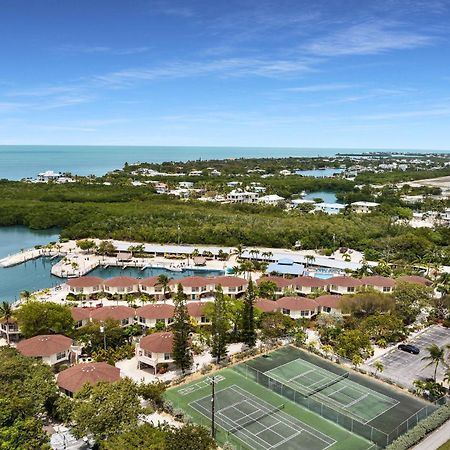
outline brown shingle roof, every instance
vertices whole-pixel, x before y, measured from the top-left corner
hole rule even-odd
[[[149,287],[153,287],[157,285],[158,285],[158,277],[156,276],[152,276],[154,277],[143,278],[145,279],[140,280],[140,284]]]
[[[326,282],[327,285],[334,285],[344,287],[353,287],[362,286],[363,284],[364,283],[360,280],[352,277],[341,276],[337,276],[339,277],[335,277],[327,279]]]
[[[324,287],[328,285],[328,284],[327,280],[322,279],[309,276],[300,276],[302,277],[298,277],[291,279],[293,286],[312,287]]]
[[[173,348],[173,332],[157,332],[142,338],[139,343],[139,347],[142,349],[152,353],[171,353]]]
[[[329,307],[334,309],[338,309],[340,306],[341,295],[324,295],[316,298],[315,300],[319,306]]]
[[[395,286],[395,280],[392,279],[387,277],[381,276],[365,276],[367,277],[362,277],[361,280],[362,281],[364,285],[382,287],[391,287]]]
[[[205,307],[209,304],[214,304],[211,302],[188,302],[187,305],[188,312],[191,317],[201,317],[204,315],[204,311]]]
[[[254,306],[260,309],[264,312],[270,312],[275,311],[278,307],[277,302],[271,300],[260,298],[258,298],[255,302]]]
[[[98,362],[96,363],[84,363],[73,366],[59,373],[57,377],[57,383],[59,387],[73,393],[77,392],[87,383],[94,385],[100,382],[114,382],[120,380],[120,369],[110,365],[105,362]]]
[[[71,287],[87,287],[102,286],[104,282],[105,281],[101,278],[93,276],[84,276],[82,277],[69,279],[66,284],[70,286]]]
[[[211,278],[196,276],[189,276],[191,277],[186,277],[178,279],[174,279],[170,281],[170,285],[176,285],[180,284],[184,287],[201,287],[209,285],[215,285],[214,280],[213,282]]]
[[[72,339],[62,335],[58,334],[56,335],[40,335],[19,342],[16,347],[19,352],[26,356],[35,357],[44,357],[68,350],[69,350],[72,344]]]
[[[426,278],[424,277],[414,275],[408,276],[404,275],[406,276],[401,276],[396,279],[396,282],[406,282],[420,284],[428,286],[432,284],[432,282]]]
[[[72,318],[76,321],[80,321],[85,319],[89,319],[91,312],[92,311],[97,308],[89,307],[73,307],[72,309],[71,307],[71,312]]]
[[[168,319],[173,317],[174,313],[174,306],[169,304],[149,304],[136,309],[136,315],[143,318],[148,319]]]
[[[312,311],[316,310],[318,305],[315,300],[305,298],[301,297],[282,297],[276,301],[277,306],[278,304],[278,309],[284,308],[293,311],[309,310]]]
[[[135,316],[135,309],[127,306],[106,306],[99,308],[97,308],[91,312],[91,317],[93,320],[102,321],[110,319],[111,320],[123,320]]]
[[[278,276],[265,276],[258,279],[257,282],[258,285],[263,282],[269,281],[274,283],[279,287],[283,288],[284,287],[290,286],[293,284],[292,279],[286,279],[282,277]]]
[[[104,285],[106,286],[113,287],[131,287],[139,284],[139,280],[136,280],[138,279],[131,277],[124,276],[120,277],[115,277],[104,281]]]
[[[216,276],[218,277],[213,277],[212,280],[214,284],[219,285],[219,284],[224,287],[237,287],[242,286],[246,287],[248,285],[248,281],[244,279],[239,277],[229,276]]]

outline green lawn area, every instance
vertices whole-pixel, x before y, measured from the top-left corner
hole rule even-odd
[[[439,450],[450,450],[450,440],[448,441],[444,444],[437,449]]]
[[[266,450],[272,447],[287,450],[323,450],[327,448],[334,450],[365,450],[375,446],[370,442],[333,423],[243,376],[232,369],[225,369],[214,374],[222,379],[216,383],[216,406],[217,440],[222,444],[228,442],[238,449]],[[210,428],[210,399],[211,387],[206,376],[200,380],[170,389],[166,393],[166,398],[171,401],[175,409],[181,409],[196,423]],[[273,413],[272,408],[284,404],[283,409]]]

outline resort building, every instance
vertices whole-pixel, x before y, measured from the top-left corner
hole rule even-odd
[[[79,328],[83,326],[86,326],[91,320],[91,312],[96,309],[95,308],[87,307],[75,307],[71,308],[71,313],[72,317],[75,322],[75,328]]]
[[[355,293],[358,289],[363,286],[363,282],[360,280],[355,278],[343,276],[334,277],[326,280],[329,288],[329,292],[335,294],[351,294]]]
[[[104,307],[92,309],[90,316],[91,320],[94,321],[103,322],[107,320],[114,320],[119,322],[122,327],[125,327],[134,323],[135,323],[135,309],[127,306],[102,306]]]
[[[233,190],[227,195],[227,199],[229,202],[236,203],[257,203],[259,194],[254,192],[250,192],[238,190]]]
[[[215,284],[213,280],[206,277],[194,276],[190,276],[192,277],[187,277],[170,281],[171,290],[176,293],[178,284],[181,284],[184,294],[191,300],[197,300],[203,297],[207,297],[213,292],[215,288]]]
[[[104,287],[103,285],[104,281],[102,278],[91,276],[83,276],[83,277],[68,279],[67,283],[70,292],[76,295],[80,294],[89,296],[103,291]]]
[[[105,292],[112,294],[117,294],[122,295],[139,291],[139,282],[136,278],[124,276],[122,277],[117,277],[109,279],[104,282],[104,288]]]
[[[8,322],[5,318],[0,321],[0,337],[1,337],[7,340],[7,342],[14,342],[18,341],[20,336],[20,332],[18,322],[14,319],[9,319]]]
[[[379,276],[368,276],[360,278],[362,283],[363,283],[365,287],[369,287],[383,293],[390,293],[394,290],[395,286],[395,280],[387,277]]]
[[[332,314],[342,314],[340,303],[341,297],[340,295],[323,295],[316,298],[315,301],[319,308],[319,312],[323,313]]]
[[[294,288],[298,294],[306,296],[318,292],[327,290],[328,283],[326,280],[309,276],[301,276],[303,277],[298,277],[291,280]]]
[[[259,309],[263,312],[267,313],[276,311],[278,308],[277,302],[275,301],[262,298],[257,298],[254,304],[254,307]]]
[[[148,366],[153,367],[155,376],[157,374],[158,366],[162,364],[173,364],[173,332],[158,332],[141,338],[136,347],[136,354],[138,362],[138,369]]]
[[[206,325],[211,324],[211,320],[205,314],[205,309],[207,305],[212,305],[212,302],[191,302],[187,304],[188,313],[192,319],[194,319],[197,324],[202,325]]]
[[[154,328],[158,324],[162,324],[166,326],[170,325],[173,321],[174,311],[174,306],[169,304],[149,304],[136,309],[136,314],[137,320],[140,325],[146,328]]]
[[[152,296],[154,296],[156,300],[161,300],[164,296],[163,288],[159,283],[157,275],[152,277],[145,278],[139,281],[139,287],[140,291]]]
[[[269,282],[274,283],[276,287],[275,296],[278,298],[283,296],[286,289],[292,289],[293,287],[292,279],[282,278],[284,277],[278,276],[266,276],[259,278],[256,282],[257,286],[264,282]]]
[[[369,213],[375,210],[379,205],[379,203],[373,202],[357,201],[359,202],[355,202],[351,203],[351,208],[353,212],[360,213]]]
[[[89,384],[93,386],[100,382],[105,382],[112,383],[120,380],[120,369],[108,364],[105,362],[96,362],[94,363],[83,363],[75,365],[61,372],[57,376],[57,384],[62,392],[71,397],[79,391],[85,384]]]
[[[396,282],[404,282],[408,283],[421,284],[427,286],[431,286],[432,282],[428,279],[424,277],[414,275],[408,276],[404,275],[406,276],[401,276],[396,279]]]
[[[239,277],[229,276],[217,276],[210,279],[214,282],[215,290],[220,285],[222,288],[224,294],[233,297],[237,297],[243,294],[246,290],[248,285],[248,281],[244,279]]]
[[[282,202],[284,202],[285,198],[277,195],[267,195],[259,198],[258,201],[259,203],[263,203],[267,205],[276,206],[280,204]]]
[[[19,352],[25,356],[36,358],[51,366],[64,363],[69,363],[71,359],[71,355],[72,339],[68,337],[58,334],[54,335],[40,335],[19,342],[16,347]]]
[[[282,297],[276,301],[277,307],[278,310],[294,319],[305,318],[310,318],[318,313],[318,305],[315,300],[299,297]]]
[[[322,212],[328,214],[338,214],[344,211],[347,205],[345,205],[337,203],[317,203],[313,206],[315,207],[314,211]]]
[[[62,177],[62,173],[58,172],[55,172],[51,170],[49,170],[38,174],[37,181],[39,182],[43,182],[47,183],[53,181],[55,181]]]
[[[299,263],[294,262],[292,259],[286,258],[282,258],[277,262],[273,262],[268,265],[266,272],[269,273],[278,273],[284,275],[288,275],[299,276],[303,274],[304,270],[304,265]]]

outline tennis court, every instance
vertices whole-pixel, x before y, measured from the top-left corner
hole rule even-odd
[[[341,412],[365,424],[396,406],[399,402],[394,399],[349,380],[347,371],[339,375],[328,371],[299,358],[265,372],[266,376],[293,389],[307,397],[312,397],[332,405]]]
[[[289,450],[301,449],[308,450],[323,450],[337,442],[330,437],[295,418],[283,412],[284,404],[274,407],[268,403],[235,384],[215,392],[216,403],[215,416],[216,424],[228,433],[232,434],[254,450],[268,450],[277,448]],[[211,397],[208,395],[189,404],[207,419],[211,417]]]

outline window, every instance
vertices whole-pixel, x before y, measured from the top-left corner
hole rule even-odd
[[[58,353],[57,352],[56,359],[58,361],[62,359],[65,359],[66,357],[66,351]]]
[[[331,285],[331,290],[338,290],[337,287],[337,285]]]
[[[121,319],[121,324],[124,326],[129,324],[129,319],[123,319],[122,321]]]
[[[207,317],[203,316],[201,316],[200,321],[202,323],[208,323],[209,321]]]
[[[354,292],[355,290],[355,288],[353,287],[347,287],[347,292]]]
[[[284,307],[282,311],[283,313],[284,314],[288,315],[290,314],[290,310],[285,308]]]
[[[169,324],[173,323],[174,319],[173,318],[169,318],[168,320],[168,324]]]
[[[155,285],[154,291],[157,292],[162,292],[162,288],[160,287],[156,287]]]
[[[324,306],[322,309],[322,311],[329,313],[331,312],[331,308],[329,307]]]
[[[391,290],[391,288],[386,286],[383,287],[383,292],[390,292]]]
[[[310,311],[306,310],[305,312],[303,309],[300,313],[301,316],[303,317],[308,316],[310,315]]]
[[[191,290],[193,292],[198,292],[199,289],[196,287],[192,287]]]
[[[172,358],[172,354],[170,353],[164,353],[164,360],[171,360]]]
[[[76,328],[79,328],[83,326],[83,322],[81,321],[77,321],[76,326]]]
[[[147,287],[145,285],[141,285],[141,289],[144,291],[147,291]]]
[[[236,288],[234,287],[229,287],[228,290],[230,292],[235,292],[236,290]]]
[[[116,291],[120,292],[124,292],[124,288],[122,287],[120,287],[116,289],[118,290]]]
[[[145,323],[146,322],[144,317],[139,317],[139,319],[138,319],[140,323]]]

